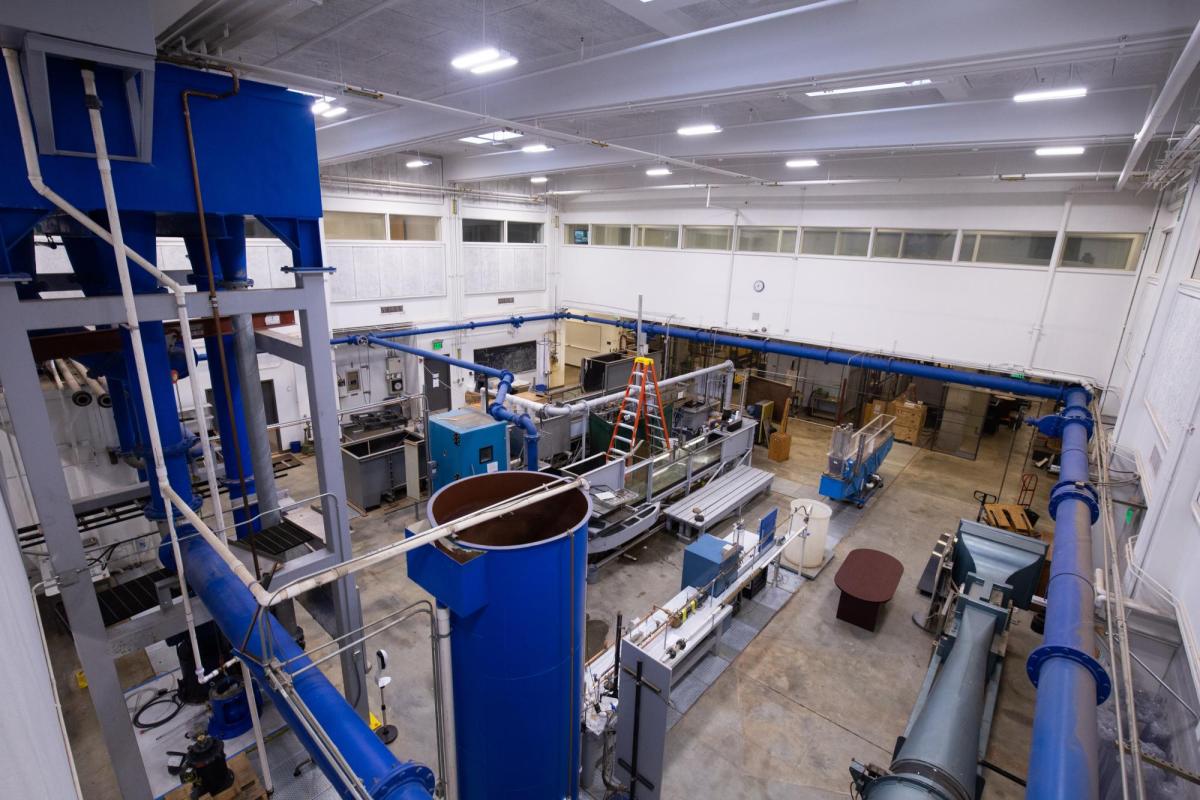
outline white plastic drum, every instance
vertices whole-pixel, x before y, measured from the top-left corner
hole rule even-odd
[[[803,527],[807,517],[808,536],[797,536],[785,547],[782,560],[794,569],[818,569],[824,561],[829,522],[832,514],[832,507],[822,502],[810,499],[796,499],[791,502],[790,507],[792,514],[791,530],[795,531]]]

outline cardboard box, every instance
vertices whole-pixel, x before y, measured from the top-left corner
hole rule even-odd
[[[889,409],[889,403],[884,400],[877,399],[868,402],[864,407],[860,427],[864,426],[876,417],[882,414],[888,414],[892,413]]]
[[[893,427],[893,434],[896,440],[912,444],[917,444],[924,426],[927,412],[927,408],[923,403],[907,401],[899,397],[888,405],[888,413],[896,417],[896,421]]]
[[[768,458],[773,461],[780,462],[788,460],[790,455],[791,436],[783,432],[776,432],[770,435],[768,450]]]

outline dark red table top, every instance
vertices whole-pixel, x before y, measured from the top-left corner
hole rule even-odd
[[[862,548],[851,551],[835,575],[835,585],[842,591],[860,600],[877,603],[888,602],[894,594],[903,573],[903,564],[890,555],[874,549]]]

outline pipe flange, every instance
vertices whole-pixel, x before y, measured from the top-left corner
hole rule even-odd
[[[1061,438],[1063,431],[1068,424],[1081,424],[1086,428],[1088,438],[1091,439],[1094,429],[1094,420],[1090,412],[1086,407],[1078,405],[1068,405],[1061,413],[1048,415],[1038,418],[1031,417],[1026,419],[1026,423],[1037,428],[1039,432],[1050,438]]]
[[[1056,519],[1057,509],[1063,501],[1069,499],[1079,499],[1090,509],[1091,523],[1095,524],[1099,518],[1100,509],[1098,492],[1092,484],[1081,481],[1061,481],[1052,488],[1048,505],[1049,513],[1052,519]]]
[[[1036,649],[1029,655],[1026,666],[1027,673],[1034,686],[1038,685],[1041,670],[1048,661],[1057,658],[1064,658],[1075,662],[1083,666],[1091,673],[1096,685],[1097,705],[1103,704],[1111,694],[1112,682],[1105,668],[1091,655],[1072,647],[1061,645],[1048,645],[1044,644]]]
[[[400,791],[408,787],[418,786],[431,795],[434,791],[436,783],[433,771],[425,765],[410,761],[403,761],[394,770],[386,775],[373,786],[367,786],[368,791],[372,797],[386,798],[391,797],[394,793],[398,796],[407,796]]]

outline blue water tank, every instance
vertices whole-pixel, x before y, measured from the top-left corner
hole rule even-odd
[[[471,528],[435,545],[408,552],[408,575],[451,610],[451,646],[460,800],[556,800],[579,797],[587,532],[591,503],[586,491],[576,488]],[[429,521],[435,525],[563,481],[553,476],[523,471],[489,473],[459,480],[438,491],[429,501]]]

